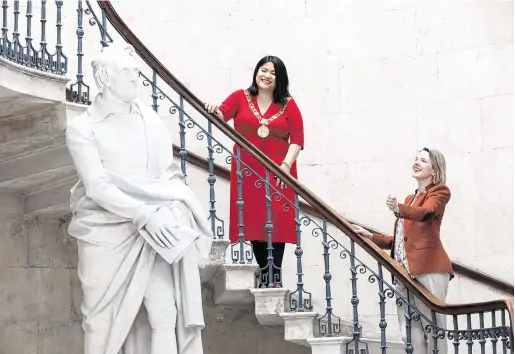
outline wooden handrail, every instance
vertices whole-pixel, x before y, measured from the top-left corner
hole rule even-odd
[[[406,288],[422,300],[428,307],[436,312],[449,315],[458,315],[497,310],[509,310],[510,324],[513,332],[513,298],[476,303],[456,304],[448,304],[436,298],[424,287],[418,282],[411,279],[408,273],[371,241],[356,234],[351,224],[328,205],[322,201],[304,185],[285,172],[258,149],[244,138],[226,123],[219,119],[213,114],[209,114],[204,108],[203,102],[188,89],[157,59],[124,22],[115,10],[110,1],[97,0],[98,5],[105,13],[108,20],[118,33],[124,38],[126,42],[133,46],[138,54],[157,74],[163,81],[180,95],[197,111],[229,138],[282,180],[296,193],[314,208],[319,214],[345,234],[367,252],[380,264],[396,277],[402,281]]]
[[[463,275],[484,285],[492,287],[493,289],[501,291],[508,294],[514,294],[514,285],[503,280],[458,262],[452,261],[453,268],[456,273]],[[186,149],[187,154],[186,160],[191,164],[205,171],[209,171],[209,162],[206,158],[191,151]],[[215,163],[213,164],[214,174],[217,178],[228,181],[230,180],[230,169]],[[300,208],[303,212],[312,216],[321,217],[322,215],[315,210],[312,206],[300,200]],[[360,225],[369,231],[383,235],[386,234],[371,227],[348,218],[347,219],[350,223]],[[174,155],[180,157],[179,153],[181,148],[177,145],[174,144]]]

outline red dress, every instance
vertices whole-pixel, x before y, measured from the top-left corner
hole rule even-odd
[[[238,90],[230,95],[219,108],[223,115],[226,122],[233,118],[235,130],[264,153],[268,157],[279,165],[283,162],[290,144],[296,144],[304,148],[304,137],[302,116],[294,100],[290,99],[283,113],[267,125],[271,133],[265,138],[258,137],[257,131],[261,124],[251,109],[244,90]],[[245,241],[267,241],[267,232],[265,228],[267,217],[265,185],[255,186],[261,176],[264,181],[266,174],[266,168],[241,148],[241,170],[245,169],[247,166],[260,176],[257,177],[254,173],[250,176],[243,171],[242,197],[244,202],[243,211],[243,229]],[[272,241],[282,243],[296,243],[295,222],[295,209],[290,204],[295,202],[295,194],[289,187],[282,190],[275,186],[276,182],[271,171],[269,180],[271,184],[270,193],[272,197]],[[232,158],[231,166],[230,187],[230,215],[229,238],[232,243],[238,242],[239,233],[238,186],[236,158]],[[260,113],[264,119],[268,119],[280,112],[282,105],[273,103],[263,115],[261,113],[255,97],[249,96],[256,110]],[[297,179],[297,168],[295,162],[290,172],[293,177]],[[233,151],[236,157],[236,144]],[[277,189],[282,195],[277,194]],[[285,205],[290,205],[287,209]]]

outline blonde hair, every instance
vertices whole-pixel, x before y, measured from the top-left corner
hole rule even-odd
[[[433,184],[446,184],[446,161],[444,155],[439,151],[434,149],[430,149],[425,147],[420,151],[426,151],[429,155],[433,170]]]

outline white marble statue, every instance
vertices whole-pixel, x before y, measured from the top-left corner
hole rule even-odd
[[[85,354],[202,354],[201,330],[204,326],[199,268],[207,264],[213,236],[199,200],[184,182],[184,177],[173,158],[170,134],[164,123],[152,109],[137,99],[138,85],[138,68],[132,47],[114,48],[108,47],[92,65],[95,79],[100,91],[86,112],[69,120],[66,134],[67,144],[80,180],[71,191],[71,208],[73,215],[68,232],[77,239],[79,257],[78,272],[83,291],[82,313],[85,338]]]

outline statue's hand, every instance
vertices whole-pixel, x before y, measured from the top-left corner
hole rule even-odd
[[[161,247],[172,248],[176,243],[178,239],[176,235],[178,224],[173,215],[167,208],[161,208],[152,215],[144,227],[151,236]]]

